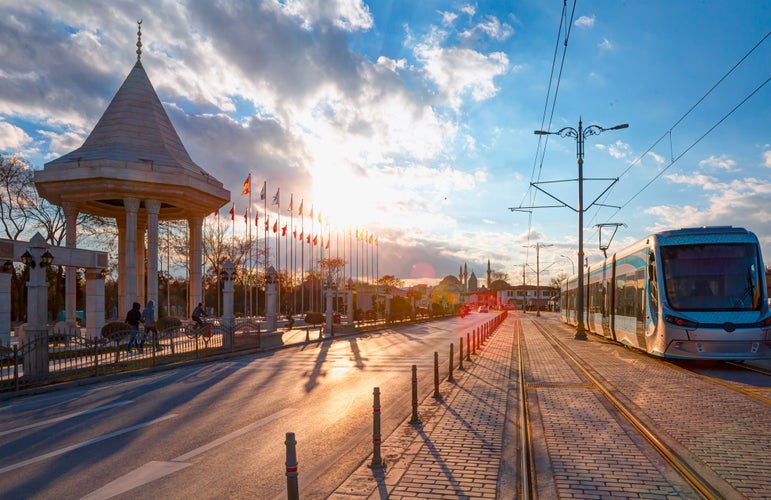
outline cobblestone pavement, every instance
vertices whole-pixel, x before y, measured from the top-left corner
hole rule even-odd
[[[502,323],[483,347],[471,356],[471,362],[464,361],[465,372],[455,371],[455,383],[445,382],[440,385],[441,400],[429,396],[419,407],[418,412],[422,425],[405,422],[390,436],[385,439],[380,454],[386,462],[386,469],[370,469],[370,459],[333,493],[331,499],[372,498],[407,499],[420,498],[513,498],[514,492],[505,490],[514,484],[506,481],[499,487],[499,480],[511,376],[510,375],[516,321],[510,317]]]

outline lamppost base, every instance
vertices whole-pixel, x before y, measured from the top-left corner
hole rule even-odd
[[[575,340],[587,340],[587,336],[584,330],[582,329],[577,329],[577,330],[574,337]]]

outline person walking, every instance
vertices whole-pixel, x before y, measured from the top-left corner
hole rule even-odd
[[[146,335],[153,335],[150,337],[154,351],[160,350],[158,343],[158,334],[156,326],[155,314],[153,301],[150,300],[142,312],[141,321],[144,325]],[[144,346],[144,336],[140,343],[140,351]]]
[[[126,315],[125,323],[129,324],[131,328],[130,339],[127,346],[127,352],[131,354],[132,345],[135,345],[140,353],[142,352],[142,346],[138,343],[139,325],[141,318],[140,304],[138,302],[134,302],[131,310]]]

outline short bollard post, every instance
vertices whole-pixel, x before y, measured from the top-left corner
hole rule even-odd
[[[380,402],[380,391],[378,387],[375,387],[373,393],[374,398],[373,407],[373,457],[369,467],[374,469],[385,467],[385,462],[381,456],[381,422],[380,417],[381,413]]]
[[[471,337],[470,348],[471,354],[477,355],[476,354],[476,329],[472,331]]]
[[[448,381],[450,382],[454,382],[453,372],[454,366],[454,345],[452,342],[450,346],[449,363],[449,368]]]
[[[472,346],[470,342],[470,334],[468,333],[466,334],[467,354],[466,359],[467,361],[471,361],[471,352]]]
[[[463,339],[461,336],[459,346],[459,370],[464,371],[465,371],[463,364],[463,357],[464,359],[463,352]]]
[[[441,398],[439,390],[439,367],[438,352],[434,352],[434,392],[433,397],[437,399]]]
[[[299,500],[298,477],[298,467],[296,455],[296,445],[295,434],[287,431],[285,444],[286,446],[286,467],[287,489],[287,498],[290,500]]]
[[[418,401],[417,392],[418,394],[417,385],[417,366],[412,364],[412,415],[410,423],[414,424],[421,423],[418,415]]]

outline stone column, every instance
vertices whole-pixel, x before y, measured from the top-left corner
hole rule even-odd
[[[189,218],[188,223],[190,234],[190,282],[187,317],[192,313],[192,308],[202,301],[202,227],[203,217],[195,215]]]
[[[0,269],[0,346],[8,347],[10,343],[11,321],[11,307],[12,261],[0,261],[0,266],[4,266]],[[11,270],[4,267],[5,262],[11,263]]]
[[[86,334],[89,338],[95,338],[100,335],[102,326],[105,324],[105,295],[104,278],[102,274],[102,270],[96,269],[86,269]]]
[[[128,301],[126,297],[126,260],[124,257],[126,250],[126,235],[125,218],[116,218],[116,224],[118,231],[118,291],[117,318],[120,322],[124,319],[127,312],[126,305]],[[107,311],[110,318],[112,318],[112,311]]]
[[[68,327],[72,327],[76,325],[77,283],[77,267],[73,266],[66,266],[65,271],[65,322]],[[69,202],[63,202],[62,207],[65,218],[65,244],[67,248],[76,248],[77,230],[77,218],[79,211],[76,204]]]
[[[125,317],[125,315],[137,298],[137,263],[136,259],[137,237],[137,216],[139,205],[139,200],[134,198],[124,198],[125,220],[125,247],[123,250],[122,257],[125,262],[125,276],[121,276],[121,280],[125,282],[125,298],[122,304],[123,310],[119,312],[119,320]]]
[[[45,240],[40,233],[36,233],[30,241],[30,246],[27,252],[31,255],[29,278],[27,285],[28,292],[27,309],[27,323],[24,329],[24,343],[34,346],[28,355],[23,356],[24,377],[33,377],[48,374],[47,314],[48,290],[45,268],[41,263],[41,257],[48,250]]]
[[[276,330],[277,318],[277,306],[277,292],[278,276],[274,267],[270,266],[267,271],[266,280],[266,310],[265,315],[267,332],[272,332]]]
[[[143,308],[146,303],[146,254],[145,249],[146,223],[146,216],[140,211],[137,218],[137,233],[136,252],[137,274],[136,283],[137,281],[137,294],[134,300],[139,303]]]
[[[158,242],[159,238],[158,233],[158,217],[161,205],[160,201],[156,200],[145,200],[144,204],[147,214],[147,259],[148,263],[147,270],[147,301],[153,301],[156,311],[160,312],[160,305],[158,302]]]
[[[220,278],[223,280],[223,313],[221,319],[221,323],[225,328],[225,332],[223,335],[223,347],[230,348],[233,344],[233,333],[235,325],[234,306],[234,285],[233,281],[235,277],[235,268],[232,261],[229,259],[224,263]]]

